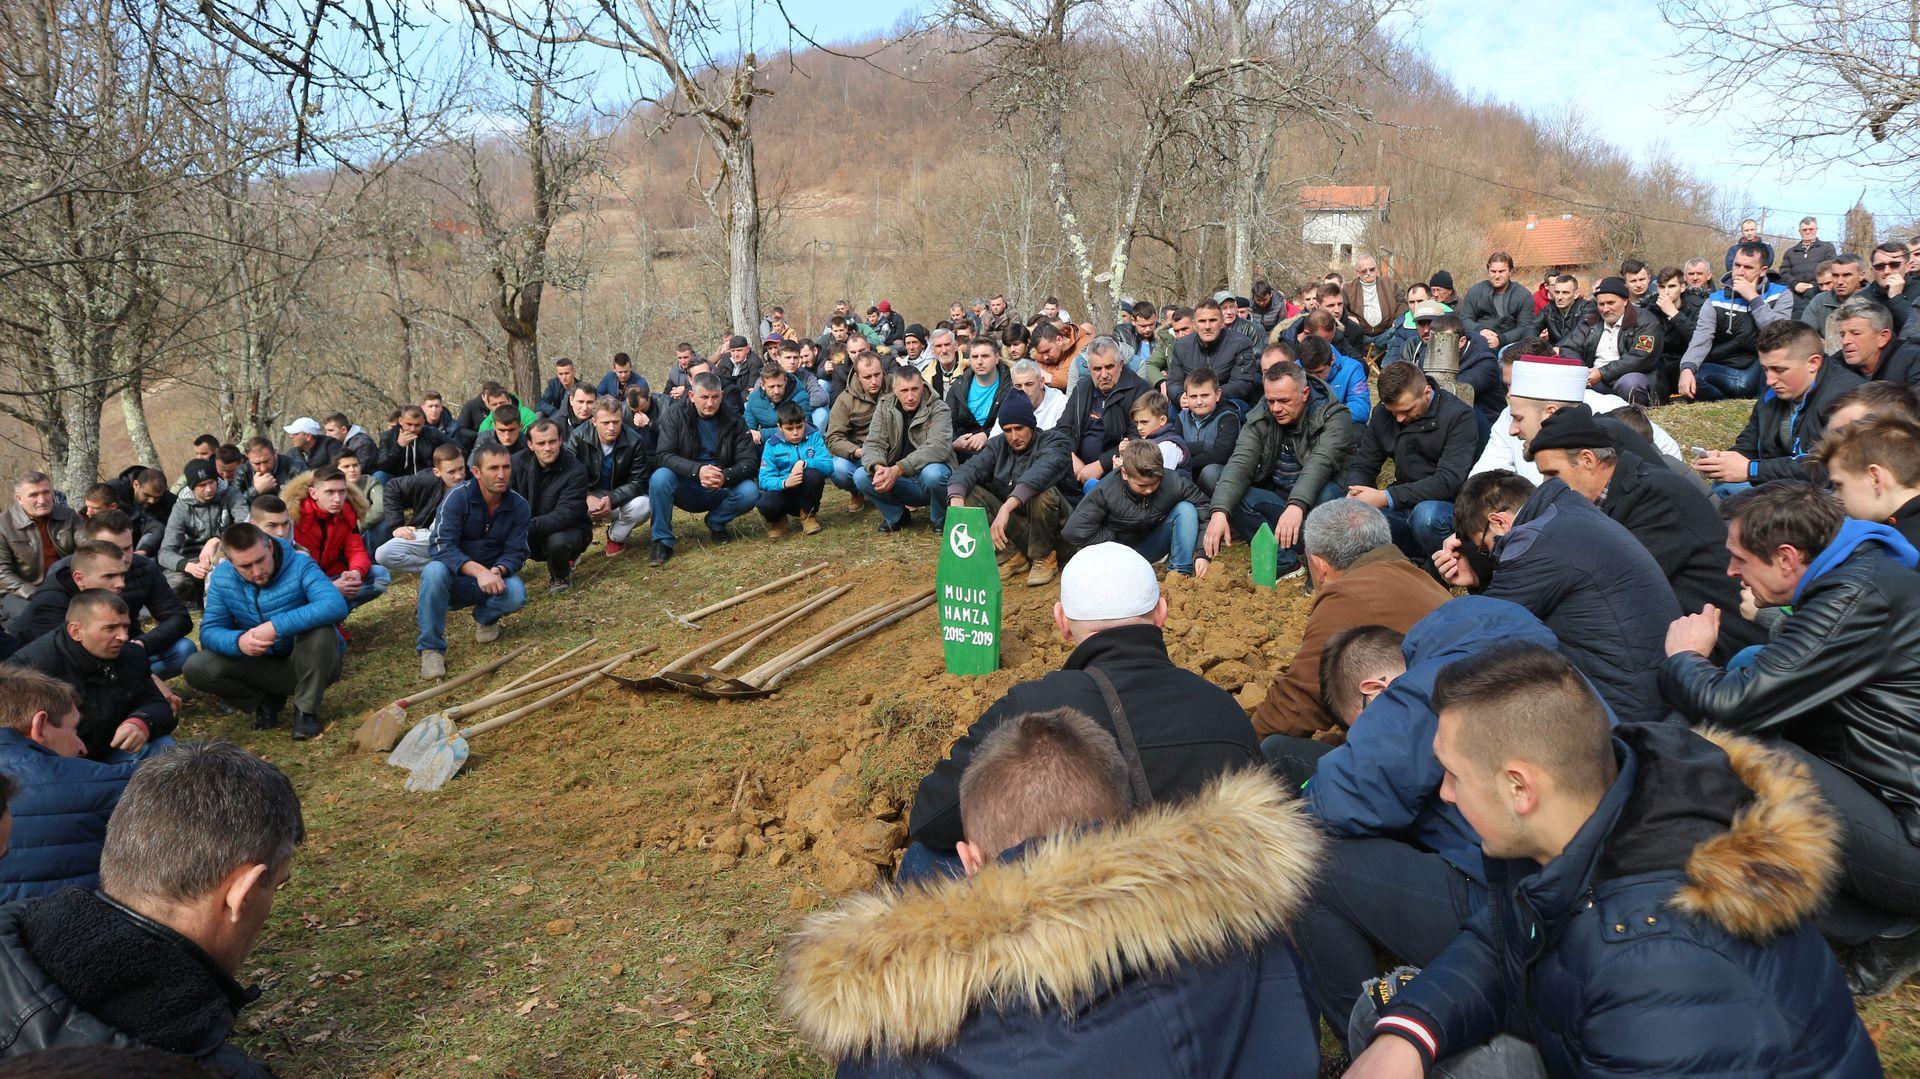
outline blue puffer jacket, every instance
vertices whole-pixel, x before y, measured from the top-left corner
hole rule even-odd
[[[1438,720],[1429,703],[1437,673],[1448,664],[1475,655],[1498,643],[1526,641],[1557,648],[1555,635],[1524,609],[1506,601],[1470,596],[1449,600],[1413,626],[1402,647],[1409,668],[1365,708],[1350,729],[1346,743],[1322,757],[1303,794],[1308,810],[1334,833],[1352,838],[1391,837],[1410,839],[1435,852],[1476,881],[1485,881],[1478,836],[1453,806],[1438,797],[1443,773],[1431,749]]]
[[[829,476],[833,470],[833,458],[825,443],[823,436],[809,425],[801,442],[797,445],[788,441],[776,428],[763,447],[761,467],[758,476],[759,487],[764,491],[784,490],[786,478],[796,461],[804,460],[810,470]]]
[[[1471,918],[1460,936],[1397,995],[1376,1031],[1405,1037],[1431,1059],[1451,1056],[1504,1030],[1533,1042],[1553,1076],[1872,1077],[1882,1071],[1840,971],[1813,921],[1839,871],[1840,830],[1805,767],[1786,753],[1743,738],[1665,724],[1621,725],[1614,741],[1619,774],[1594,812],[1558,857],[1540,867],[1529,861],[1489,862],[1489,890],[1497,899]]]
[[[11,777],[22,789],[8,805],[14,824],[7,856],[0,858],[0,905],[50,894],[70,885],[92,890],[97,884],[100,854],[109,818],[139,762],[172,743],[172,738],[157,738],[133,756],[115,752],[112,761],[62,757],[15,731],[0,727],[0,773]]]
[[[784,992],[787,1012],[802,1035],[839,1064],[841,1078],[911,1076],[1030,1077],[1309,1079],[1318,1074],[1317,1025],[1284,929],[1306,896],[1323,841],[1299,806],[1264,769],[1227,776],[1186,801],[1163,804],[1122,821],[1023,844],[969,877],[850,898],[834,910],[811,916],[788,950]]]
[[[1556,477],[1544,480],[1515,516],[1513,527],[1494,547],[1498,566],[1483,594],[1518,603],[1544,622],[1559,638],[1561,652],[1581,670],[1623,722],[1652,722],[1669,714],[1657,687],[1667,627],[1682,614],[1671,586],[1658,563],[1634,535]]]
[[[1369,380],[1366,366],[1358,360],[1336,351],[1326,380],[1335,398],[1346,405],[1354,423],[1365,425],[1371,411]]]
[[[265,585],[255,585],[243,580],[230,562],[221,562],[208,577],[200,640],[201,646],[215,653],[235,657],[243,656],[237,642],[246,631],[271,620],[277,636],[269,654],[282,657],[291,653],[296,637],[316,627],[339,624],[347,618],[349,608],[344,597],[312,558],[283,540],[271,539],[275,546],[274,572]]]

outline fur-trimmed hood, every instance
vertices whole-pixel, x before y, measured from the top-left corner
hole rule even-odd
[[[1818,913],[1832,890],[1839,871],[1841,828],[1804,763],[1788,752],[1718,729],[1705,727],[1698,732],[1725,752],[1737,778],[1753,792],[1753,800],[1735,814],[1728,830],[1695,846],[1686,863],[1687,883],[1676,892],[1671,903],[1678,910],[1708,919],[1738,937],[1760,941],[1793,930]]]
[[[303,505],[314,481],[314,471],[304,471],[288,481],[279,494],[286,505],[290,521],[297,525],[303,511]],[[371,505],[369,498],[357,485],[349,483],[347,487],[347,504],[354,510],[356,521],[365,522],[369,520]]]
[[[974,876],[859,895],[808,919],[789,944],[783,988],[785,1010],[803,1036],[834,1059],[869,1053],[912,1054],[950,1045],[974,1008],[995,1003],[1039,1009],[1083,1002],[1136,972],[1161,972],[1257,945],[1288,925],[1306,897],[1324,842],[1298,802],[1264,769],[1229,775],[1184,803],[1148,810],[1111,826],[1066,834],[1030,844],[1020,857],[988,865]]]

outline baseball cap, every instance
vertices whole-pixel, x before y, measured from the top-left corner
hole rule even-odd
[[[300,434],[317,437],[323,434],[323,429],[320,423],[313,418],[302,416],[283,428],[284,433],[291,435]]]
[[[1066,618],[1076,621],[1103,621],[1143,616],[1153,611],[1161,599],[1159,586],[1151,565],[1134,549],[1115,542],[1104,542],[1082,549],[1060,574],[1061,603]]]

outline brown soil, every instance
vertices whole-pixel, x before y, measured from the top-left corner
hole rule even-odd
[[[745,702],[685,702],[684,707],[749,712],[756,727],[777,728],[798,717],[804,721],[786,731],[801,748],[787,759],[762,758],[708,777],[686,818],[656,824],[647,839],[670,853],[692,849],[709,851],[715,871],[755,858],[774,870],[791,864],[831,895],[869,887],[894,863],[905,842],[907,813],[916,784],[947,746],[1015,682],[1039,677],[1062,664],[1072,649],[1051,624],[1055,587],[1029,589],[1016,579],[1004,593],[1002,670],[974,678],[947,675],[931,609],[797,677],[774,698]],[[1223,564],[1221,573],[1196,583],[1177,579],[1167,586],[1169,647],[1176,661],[1203,674],[1251,707],[1296,646],[1310,603],[1291,581],[1265,593]],[[745,606],[728,626],[714,625],[707,632],[722,632],[782,608],[777,596]],[[857,591],[815,618],[822,626],[870,599]],[[825,694],[831,703],[822,711],[794,709],[791,703]],[[812,630],[811,622],[794,627],[789,640]]]

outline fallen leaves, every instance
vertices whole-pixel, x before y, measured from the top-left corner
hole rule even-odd
[[[559,918],[546,922],[545,931],[549,936],[562,936],[570,934],[575,930],[577,923],[575,919],[569,918]]]

